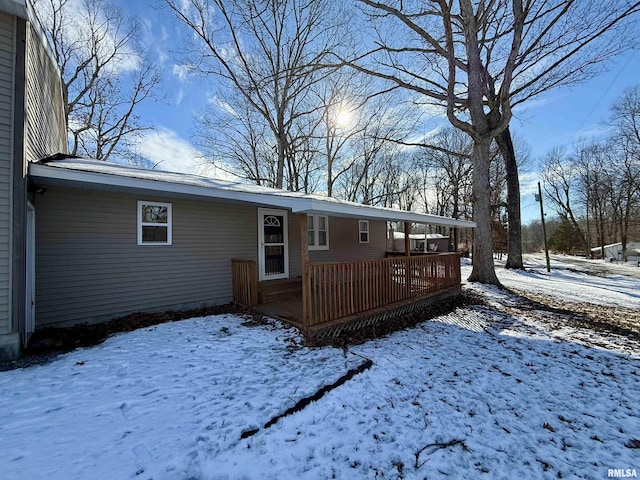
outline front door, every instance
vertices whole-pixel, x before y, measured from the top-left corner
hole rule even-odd
[[[258,209],[258,214],[259,274],[260,280],[266,280],[288,278],[288,234],[287,211],[282,210],[262,209]]]

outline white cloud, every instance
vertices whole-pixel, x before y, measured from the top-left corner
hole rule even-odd
[[[421,111],[429,117],[435,118],[438,117],[445,118],[446,120],[447,112],[446,107],[435,103],[425,102],[423,103],[419,103],[417,106]]]
[[[521,197],[522,196],[533,194],[538,192],[537,182],[541,179],[538,172],[519,172],[520,190]]]
[[[134,48],[132,42],[127,42],[119,47],[115,46],[122,41],[122,31],[119,36],[114,36],[113,22],[108,22],[104,10],[98,10],[97,14],[91,11],[82,0],[69,0],[62,9],[62,16],[57,20],[62,22],[61,27],[65,43],[73,46],[81,56],[88,57],[94,54],[91,48],[97,48],[97,56],[102,59],[111,57],[114,50],[118,50],[118,54],[113,57],[103,69],[114,74],[138,70],[142,61],[139,54]],[[37,2],[34,7],[38,16],[47,29],[51,29],[54,19],[53,8],[51,2]],[[92,36],[89,19],[93,19],[95,26],[95,31],[100,38],[100,42],[92,42]]]
[[[181,87],[177,92],[176,102],[176,106],[179,106],[184,98],[185,97],[185,93],[183,89]]]
[[[613,131],[613,127],[609,125],[598,124],[583,127],[573,133],[572,137],[574,141],[582,139],[589,141],[595,141],[600,140],[609,135]]]
[[[151,131],[143,134],[137,144],[136,153],[150,161],[158,170],[207,176],[225,179],[238,179],[206,162],[205,156],[186,140],[180,137],[175,131],[162,127],[155,131]]]
[[[168,59],[169,59],[169,55],[165,52],[159,48],[157,50],[158,62],[161,64],[165,64]]]
[[[156,131],[147,132],[141,136],[136,149],[137,153],[151,162],[160,170],[184,173],[198,174],[201,169],[201,165],[204,160],[202,154],[187,141],[180,137],[172,130],[165,128],[161,128]]]
[[[216,95],[210,95],[208,99],[209,103],[217,107],[221,110],[232,116],[237,117],[237,113],[231,105],[226,101],[222,99]]]
[[[177,78],[178,76],[179,81],[184,83],[187,79],[190,73],[191,69],[188,65],[182,65],[174,64],[173,67],[173,73]]]

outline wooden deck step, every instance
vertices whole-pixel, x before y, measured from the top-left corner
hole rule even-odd
[[[259,304],[265,304],[297,298],[302,296],[302,284],[301,279],[285,279],[259,282],[258,287],[258,298]]]

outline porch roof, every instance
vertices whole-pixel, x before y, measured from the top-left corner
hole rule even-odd
[[[319,214],[341,217],[351,217],[363,219],[398,221],[455,227],[475,228],[474,222],[433,215],[360,204],[318,195],[306,194],[247,184],[236,181],[223,180],[189,174],[159,171],[89,159],[73,158],[37,162],[29,164],[29,173],[31,178],[38,183],[54,185],[74,186],[112,191],[146,191],[166,195],[184,195],[289,209],[294,213]]]

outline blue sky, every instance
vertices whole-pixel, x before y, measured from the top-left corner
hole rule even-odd
[[[163,78],[162,87],[166,102],[147,104],[139,111],[143,119],[154,124],[156,131],[148,133],[140,143],[139,153],[157,163],[160,169],[214,175],[223,175],[218,171],[205,171],[197,161],[198,151],[193,145],[194,127],[194,118],[210,100],[212,88],[206,80],[188,72],[181,51],[185,29],[174,20],[167,9],[157,8],[158,2],[116,0],[125,11],[139,17],[144,25],[143,39],[152,51],[152,59],[160,66]],[[539,217],[539,207],[532,194],[537,187],[538,173],[537,160],[553,147],[563,145],[570,147],[578,138],[593,138],[606,133],[605,121],[611,104],[629,87],[640,83],[640,54],[631,50],[609,65],[608,71],[581,85],[553,90],[531,101],[515,112],[516,116],[512,122],[512,130],[530,146],[532,162],[521,172],[522,210],[524,224]]]

